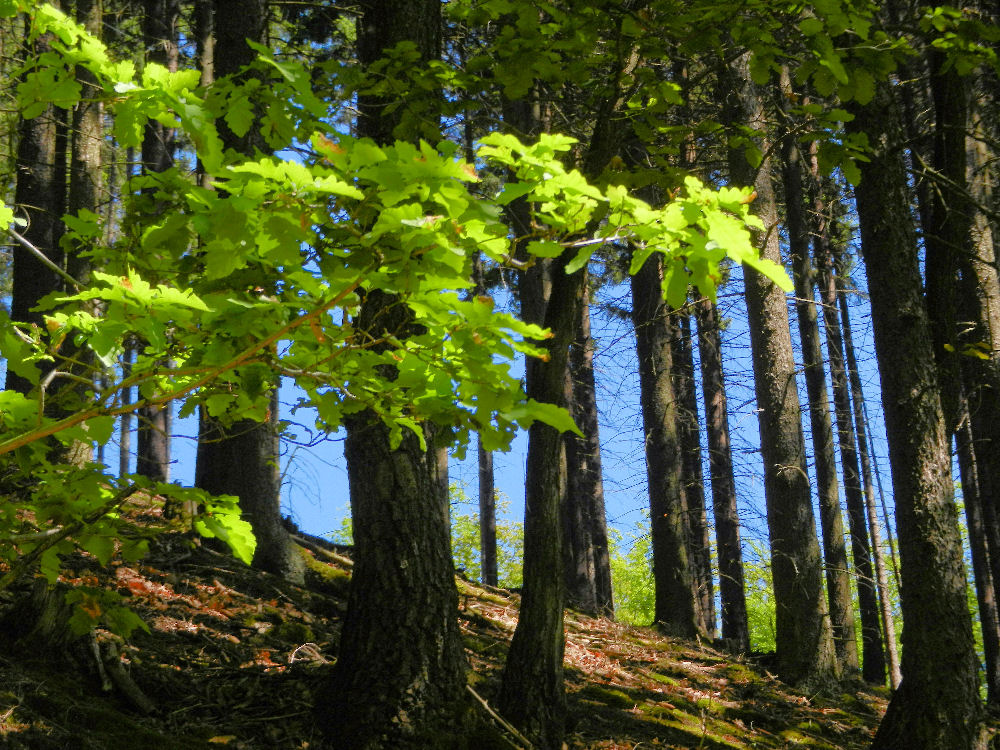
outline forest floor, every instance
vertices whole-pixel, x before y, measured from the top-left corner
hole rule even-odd
[[[335,658],[351,566],[345,550],[311,545],[307,586],[293,586],[204,547],[191,548],[179,534],[165,534],[141,564],[112,563],[104,569],[85,554],[66,562],[62,586],[95,585],[119,592],[148,625],[151,632],[136,631],[127,643],[103,630],[96,631],[96,643],[116,646],[124,670],[142,693],[129,699],[120,688],[103,692],[96,658],[88,664],[89,649],[77,647],[55,654],[0,647],[0,748],[98,750],[230,748],[323,748],[313,721],[313,695]],[[566,618],[566,675],[569,748],[834,748],[848,750],[867,747],[887,703],[887,690],[835,684],[809,695],[784,685],[751,659],[738,658],[697,643],[662,636],[656,631],[569,612]],[[507,647],[517,621],[519,596],[459,580],[460,622],[470,667],[470,684],[488,703],[496,693]],[[14,595],[5,595],[0,610],[9,609]]]

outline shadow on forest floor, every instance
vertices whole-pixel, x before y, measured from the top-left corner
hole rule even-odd
[[[117,643],[126,672],[157,708],[144,716],[117,691],[103,692],[94,666],[75,649],[68,669],[66,658],[46,659],[44,654],[0,650],[0,748],[98,750],[228,748],[322,748],[312,720],[312,692],[335,658],[349,579],[350,560],[340,551],[311,544],[307,586],[297,587],[203,548],[191,548],[178,534],[165,534],[142,564],[113,563],[105,569],[85,555],[67,561],[61,580],[64,585],[96,585],[119,591],[150,627],[150,634],[137,631],[128,644],[99,629],[96,640]],[[812,696],[788,688],[756,664],[694,643],[661,636],[655,631],[567,612],[566,660],[569,748],[834,748],[848,750],[867,747],[886,705],[887,690],[837,687]],[[510,636],[516,624],[519,596],[459,580],[460,622],[475,690],[489,701],[495,695]],[[12,596],[7,594],[0,608],[10,608]]]

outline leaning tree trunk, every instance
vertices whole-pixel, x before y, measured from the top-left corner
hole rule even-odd
[[[421,448],[414,435],[407,435],[396,449],[390,447],[389,429],[369,409],[348,419],[345,452],[349,474],[355,562],[337,664],[316,706],[333,748],[446,746],[456,729],[465,694],[465,663],[457,620],[457,594],[450,548],[447,499],[442,490],[438,452]],[[423,64],[437,59],[440,50],[441,4],[435,0],[406,3],[372,0],[363,4],[358,23],[358,60],[367,67],[383,59],[387,51],[402,42],[414,42]],[[439,92],[428,92],[426,97],[406,103],[404,108],[386,113],[386,101],[371,94],[359,96],[358,133],[382,143],[391,142],[406,110],[411,115],[439,111]],[[407,331],[413,313],[394,296],[377,290],[366,293],[355,326],[378,340],[384,330]]]
[[[866,133],[870,144],[869,161],[860,163],[861,179],[855,190],[863,253],[867,271],[892,470],[902,573],[903,648],[902,683],[893,696],[873,744],[873,748],[912,748],[916,750],[947,747],[962,750],[981,747],[981,707],[979,700],[976,657],[966,596],[966,577],[953,493],[949,442],[932,348],[930,324],[923,297],[918,262],[918,247],[910,216],[910,193],[899,150],[900,133],[888,84],[878,86],[874,100],[866,106],[853,105],[854,120],[848,125],[853,132]]]
[[[765,474],[764,484],[771,549],[775,604],[776,639],[779,676],[792,684],[836,674],[837,669],[829,618],[823,591],[822,566],[808,479],[786,299],[784,294],[775,284],[748,267],[744,273],[762,454]],[[781,263],[777,226],[777,206],[770,173],[770,159],[765,159],[756,171],[749,166],[742,151],[730,153],[730,172],[735,183],[753,186],[757,194],[755,209],[767,229],[759,238],[763,258]],[[746,53],[734,66],[732,100],[728,115],[730,121],[766,132],[767,123],[760,95],[750,78]],[[766,140],[760,144],[762,153],[767,154],[771,146]]]
[[[736,653],[746,653],[750,647],[738,510],[729,434],[727,405],[722,364],[722,345],[718,315],[715,303],[704,297],[696,305],[703,394],[705,403],[708,452],[718,555],[722,629],[722,637]]]
[[[231,494],[240,497],[240,508],[252,525],[257,542],[252,566],[297,582],[304,580],[304,562],[282,522],[280,511],[278,389],[279,383],[276,377],[271,386],[271,404],[265,421],[239,420],[230,425],[223,425],[202,411],[196,470],[196,485],[214,494]],[[214,24],[216,34],[213,64],[217,76],[235,76],[257,56],[246,40],[263,40],[267,18],[265,0],[214,0],[214,18],[226,22]],[[249,158],[265,147],[259,133],[253,127],[241,138],[224,126],[219,129],[224,146]],[[259,478],[259,481],[247,481],[247,477]]]

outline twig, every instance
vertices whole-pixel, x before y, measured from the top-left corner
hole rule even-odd
[[[494,720],[512,737],[520,744],[516,744],[508,738],[505,738],[512,747],[522,750],[533,750],[534,747],[532,743],[514,727],[491,708],[485,699],[480,696],[471,685],[466,685],[467,690],[473,697],[484,711]]]
[[[11,227],[7,227],[6,231],[26,249],[34,255],[41,263],[78,289],[82,288],[84,285],[66,272],[51,260],[37,247]]]

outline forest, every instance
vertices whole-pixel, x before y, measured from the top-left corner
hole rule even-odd
[[[0,670],[27,652],[77,665],[94,660],[137,711],[154,711],[126,654],[166,620],[137,606],[154,588],[125,572],[161,559],[212,561],[206,605],[225,614],[226,570],[259,571],[259,590],[306,591],[323,575],[345,600],[320,618],[332,640],[300,637],[317,665],[307,691],[310,743],[245,745],[344,748],[639,747],[576,742],[581,622],[603,629],[605,650],[657,636],[681,650],[708,647],[814,698],[862,688],[888,700],[864,745],[911,750],[987,748],[996,732],[1000,689],[1000,275],[995,248],[1000,22],[995,4],[922,5],[904,0],[407,0],[0,0],[0,351],[6,370],[0,410]],[[623,324],[635,361],[647,517],[627,550],[605,510],[600,341],[591,324],[611,318]],[[336,543],[302,532],[281,515],[282,453],[293,420],[342,440],[350,500],[348,531]],[[730,398],[734,326],[747,331],[757,441],[748,458],[734,456]],[[479,681],[470,600],[517,609],[501,662]],[[526,434],[523,526],[507,526],[499,515],[493,459]],[[175,418],[197,420],[193,483],[170,481]],[[478,466],[474,514],[453,520],[449,464],[461,460]],[[733,467],[750,460],[758,475],[766,539],[747,538],[744,474]],[[709,737],[704,705],[701,741],[655,736],[649,746],[744,747]],[[860,363],[854,333],[860,303],[874,340],[874,358]],[[30,748],[5,693],[1,740]],[[788,737],[786,747],[835,747]],[[759,581],[770,609],[759,620]],[[255,611],[278,606],[258,592]]]

